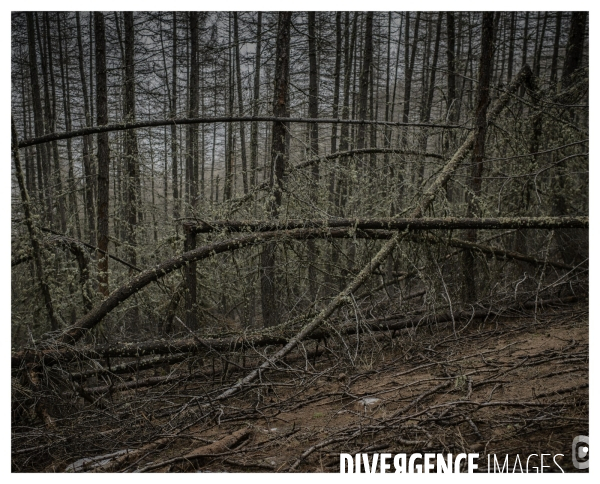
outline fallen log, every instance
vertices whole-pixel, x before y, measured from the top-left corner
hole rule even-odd
[[[570,304],[585,299],[585,296],[571,296],[566,298],[531,301],[518,305],[495,309],[489,308],[473,310],[464,310],[455,312],[443,311],[433,315],[418,315],[398,320],[399,314],[364,322],[357,326],[355,323],[341,325],[335,334],[344,336],[374,332],[397,331],[461,321],[487,320],[493,317],[501,317],[512,311],[540,308],[545,308],[560,304]],[[165,376],[154,376],[120,383],[113,386],[106,385],[95,387],[86,387],[85,391],[93,395],[101,395],[106,393],[150,387],[175,382],[178,378],[171,375]],[[244,342],[239,343],[235,349],[239,350],[250,346],[255,348],[268,346],[274,344],[270,338],[256,338],[251,344]],[[324,329],[310,335],[306,340],[319,340],[326,339],[332,336],[332,332]],[[193,352],[177,355],[171,355],[175,358],[179,357],[181,361],[190,356]],[[280,344],[288,343],[290,335],[287,339],[282,336]],[[209,378],[211,376],[198,372],[197,377]],[[201,354],[202,344],[198,344],[195,348]],[[248,370],[252,368],[236,368],[236,372]],[[230,351],[235,347],[230,344],[227,349]],[[227,347],[228,340],[222,343]],[[112,373],[106,369],[104,373]]]
[[[193,374],[175,375],[153,376],[124,382],[112,385],[107,385],[92,387],[86,387],[85,389],[89,394],[100,395],[107,393],[113,393],[124,390],[137,389],[164,384],[188,383],[201,378],[214,381],[215,377],[221,377],[225,374],[230,375],[251,370],[252,367],[236,365],[228,367],[226,366],[207,372],[194,372]],[[286,363],[300,359],[303,361],[313,359],[324,354],[325,350],[317,349],[287,359]],[[182,353],[184,354],[172,355],[175,359],[179,358],[179,362],[196,355],[188,353]],[[116,373],[106,368],[98,370],[97,374],[112,375]],[[255,353],[254,355],[246,355],[248,359],[261,357]],[[73,394],[65,391],[62,396],[70,397]]]
[[[524,217],[475,219],[471,218],[453,218],[392,218],[370,219],[340,219],[318,220],[294,220],[274,221],[270,220],[256,221],[234,221],[222,220],[184,224],[187,230],[196,234],[222,231],[231,232],[267,232],[271,231],[313,228],[353,228],[359,230],[396,230],[419,231],[423,230],[494,229],[546,229],[569,228],[589,228],[589,217]]]
[[[21,352],[11,356],[11,364],[13,368],[19,368],[28,363],[33,363],[49,366],[59,363],[67,363],[78,360],[96,360],[105,361],[110,358],[134,358],[152,357],[145,360],[125,363],[111,368],[94,369],[72,374],[71,378],[77,381],[97,374],[110,373],[127,373],[150,368],[168,363],[180,362],[191,355],[209,356],[213,353],[221,353],[268,346],[286,345],[293,335],[285,324],[252,334],[238,335],[222,338],[195,338],[189,337],[170,340],[156,340],[140,343],[115,343],[77,349],[73,348]],[[445,311],[429,316],[419,315],[407,318],[402,314],[395,314],[385,317],[363,322],[359,327],[358,332],[396,330],[411,327],[424,322],[440,323],[451,319],[478,318],[488,315],[500,315],[506,311],[531,308],[534,301],[496,309],[490,308],[473,311],[468,310],[452,313]],[[562,299],[544,299],[537,302],[539,307],[572,303],[586,298],[583,296],[570,296]],[[344,336],[357,333],[356,323],[339,325],[336,331]],[[323,330],[311,334],[307,339],[323,339],[331,336],[331,331]]]

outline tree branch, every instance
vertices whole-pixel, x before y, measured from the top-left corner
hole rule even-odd
[[[205,124],[220,123],[253,122],[311,123],[332,124],[377,125],[449,129],[472,129],[464,126],[456,125],[425,123],[414,123],[392,122],[369,120],[356,120],[325,118],[317,119],[297,117],[251,116],[222,116],[220,117],[186,118],[141,121],[132,123],[119,123],[100,126],[87,127],[64,133],[53,133],[19,142],[18,147],[22,148],[44,143],[101,133],[134,129],[175,125]]]

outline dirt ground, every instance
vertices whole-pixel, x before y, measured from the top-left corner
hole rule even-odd
[[[524,465],[529,454],[565,454],[558,461],[563,469],[571,470],[571,442],[576,435],[588,433],[588,324],[569,311],[546,313],[537,320],[520,318],[499,320],[497,327],[471,327],[456,335],[449,330],[424,334],[403,340],[377,342],[386,350],[379,353],[373,341],[373,353],[365,353],[354,371],[342,368],[320,374],[314,370],[307,378],[313,381],[303,389],[274,385],[267,402],[293,398],[297,403],[272,416],[244,422],[254,428],[251,441],[232,452],[229,458],[215,458],[202,466],[202,470],[223,471],[248,471],[258,464],[265,470],[284,471],[294,464],[297,470],[307,472],[339,472],[340,452],[353,454],[370,452],[407,453],[424,452],[441,453],[480,452],[480,466],[487,470],[487,454],[497,454],[502,461],[508,453],[511,469],[518,453]],[[203,435],[216,440],[226,431],[232,432],[240,428],[241,423],[222,424]],[[539,465],[539,461],[532,457],[530,466]]]
[[[81,418],[72,424],[70,436],[62,443],[47,444],[47,455],[36,464],[13,451],[13,470],[27,470],[45,460],[44,471],[120,470],[150,472],[340,472],[340,453],[453,453],[479,453],[479,471],[488,472],[488,454],[496,455],[501,467],[507,454],[509,471],[518,470],[517,455],[523,469],[530,454],[529,472],[539,464],[539,455],[547,453],[544,472],[577,472],[571,461],[571,444],[576,435],[588,435],[589,397],[588,387],[589,353],[587,305],[547,308],[535,316],[516,313],[488,322],[455,323],[400,331],[331,339],[326,343],[309,342],[275,370],[267,372],[246,393],[207,410],[188,411],[194,403],[188,403],[185,429],[175,422],[174,409],[206,387],[191,379],[176,391],[163,385],[121,396],[131,414],[128,426],[105,423],[88,448],[78,446],[72,434]],[[217,386],[236,381],[242,370],[222,373]],[[251,356],[230,366],[251,366]],[[117,458],[104,455],[113,452],[121,452]],[[133,426],[145,429],[133,432]],[[178,371],[174,364],[169,371]]]

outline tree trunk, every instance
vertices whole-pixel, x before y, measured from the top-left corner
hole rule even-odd
[[[127,130],[125,134],[125,155],[127,170],[127,227],[128,259],[133,265],[137,265],[137,243],[136,238],[138,205],[139,201],[139,186],[138,149],[137,136],[135,130]],[[135,122],[135,80],[134,61],[134,35],[133,12],[124,12],[125,47],[124,52],[125,70],[124,89],[124,121],[129,122]]]
[[[88,238],[90,245],[95,246],[97,238],[96,233],[94,198],[94,176],[91,159],[92,145],[91,136],[84,136],[83,141],[83,163],[85,183],[85,204],[88,223]],[[77,35],[79,58],[79,68],[82,87],[85,121],[86,127],[92,126],[92,118],[87,90],[87,83],[84,68],[84,56],[82,42],[82,36],[79,12],[76,12]]]
[[[189,107],[188,112],[190,116],[197,116],[199,108],[199,77],[198,60],[198,26],[199,12],[189,12],[190,38],[190,73],[189,96]],[[197,190],[196,168],[198,161],[198,130],[197,125],[190,125],[187,131],[186,181],[188,205],[186,211],[189,217],[194,215],[193,208],[196,204]],[[186,266],[185,272],[186,284],[186,296],[185,300],[186,316],[186,324],[193,330],[197,329],[198,324],[197,315],[197,290],[196,263],[192,262]],[[196,242],[195,236],[186,234],[185,243],[185,251],[194,250]]]
[[[127,230],[128,258],[131,264],[137,265],[137,242],[136,238],[137,224],[137,215],[140,208],[140,178],[138,162],[138,149],[137,136],[135,130],[127,130],[125,134],[125,155],[127,171]],[[134,29],[133,12],[124,12],[124,25],[125,35],[124,58],[124,118],[126,122],[135,122],[135,91],[134,46],[135,38]],[[135,328],[139,321],[139,313],[136,305],[131,313],[132,323]]]
[[[581,66],[585,43],[587,19],[587,12],[573,12],[571,15],[571,21],[568,41],[565,54],[565,58],[561,80],[561,86],[562,90],[566,90],[574,82],[573,75],[577,69]]]
[[[178,176],[179,176],[177,134],[177,127],[173,122],[171,125],[171,147],[172,167],[173,215],[175,219],[179,218],[181,208],[180,203],[180,198]],[[172,80],[170,114],[172,118],[176,118],[177,106],[177,13],[173,11],[173,30],[172,34],[173,38],[172,63]]]
[[[57,13],[57,22],[59,53],[59,61],[61,77],[61,87],[63,95],[63,106],[65,118],[65,129],[68,131],[72,130],[70,103],[70,86],[69,77],[64,74],[69,71],[69,56],[63,56],[63,43],[61,23],[61,13]],[[67,139],[68,172],[69,208],[75,222],[75,234],[78,239],[82,238],[80,223],[75,180],[72,147],[71,139]]]
[[[483,165],[485,154],[485,145],[487,129],[487,111],[490,100],[490,82],[492,75],[494,44],[494,12],[483,12],[481,40],[482,39],[478,79],[477,100],[475,115],[475,135],[471,161],[471,171],[469,191],[467,193],[467,217],[481,217],[481,210],[478,206],[482,183]],[[466,251],[463,258],[463,266],[465,286],[464,290],[465,302],[477,302],[477,289],[474,253]],[[477,232],[472,229],[466,231],[466,240],[470,242],[477,242]]]
[[[558,80],[557,72],[559,51],[560,46],[561,28],[562,12],[558,11],[556,14],[556,18],[555,35],[554,40],[552,61],[551,66],[550,81],[552,85],[556,84]]]
[[[334,86],[332,108],[332,118],[337,118],[339,111],[340,87],[341,62],[342,56],[342,26],[341,24],[342,12],[336,12],[336,57],[334,71]],[[336,123],[332,124],[331,139],[331,153],[335,153],[337,150],[337,131],[338,127]],[[330,182],[330,193],[333,193],[333,187]]]
[[[513,70],[514,57],[515,35],[516,25],[515,12],[511,12],[510,23],[509,53],[508,54],[507,77],[507,82],[509,85],[512,80]]]
[[[43,82],[44,118],[44,129],[46,133],[51,132],[51,123],[52,111],[50,105],[50,99],[48,73],[47,61],[48,57],[46,48],[47,44],[43,41],[44,37],[40,28],[38,13],[34,13],[37,35],[37,40],[40,53],[41,67]],[[54,224],[54,209],[53,211],[54,201],[55,181],[51,167],[51,160],[53,159],[52,144],[46,144],[43,148],[46,152],[46,164],[42,165],[46,186],[46,207],[50,225]]]
[[[33,103],[34,125],[34,131],[36,137],[42,136],[45,132],[44,123],[44,117],[40,93],[41,93],[38,73],[35,35],[34,16],[32,12],[26,12],[28,37],[29,68],[31,84],[31,94]],[[50,224],[52,220],[52,211],[48,209],[48,199],[47,194],[48,190],[47,186],[48,180],[44,175],[44,170],[48,164],[46,146],[36,146],[36,156],[39,194],[39,199],[44,201],[45,205],[45,210],[49,217]]]
[[[410,54],[410,62],[406,64],[405,77],[404,103],[403,108],[403,122],[408,124],[409,120],[410,106],[411,89],[415,62],[418,43],[420,18],[421,12],[417,12],[414,27],[414,35],[413,42]],[[405,60],[409,59],[408,58],[409,23],[408,18],[407,17],[405,42],[406,40],[405,51]],[[406,147],[408,142],[408,132],[405,128],[403,136],[403,146]]]
[[[241,65],[240,60],[240,51],[238,25],[238,12],[233,11],[234,27],[235,60],[236,66],[237,87],[238,95],[238,104],[239,116],[244,116],[244,112],[242,90]],[[241,152],[242,174],[244,194],[248,194],[247,160],[246,153],[245,128],[245,124],[240,122],[240,138]]]
[[[318,118],[318,84],[317,49],[316,26],[316,15],[314,11],[308,12],[308,34],[309,56],[309,84],[308,117],[314,119]],[[309,295],[312,305],[316,301],[318,289],[317,272],[314,263],[318,258],[315,241],[311,240],[307,243],[308,267],[308,275]],[[310,152],[310,157],[318,157],[319,151],[319,143],[318,145],[319,132],[317,123],[309,123]],[[319,183],[319,170],[318,165],[311,166],[312,178],[309,189],[311,202],[316,205],[318,196],[317,192]]]
[[[449,124],[454,124],[455,120],[456,106],[456,85],[455,42],[455,37],[454,12],[447,12],[446,16],[447,24],[447,67],[448,71],[447,84],[447,117]]]
[[[108,258],[104,253],[108,252],[109,234],[109,177],[110,157],[108,133],[98,133],[97,138],[98,187],[97,202],[98,212],[97,216],[98,238],[98,246],[100,250],[97,254],[98,268],[98,278],[99,292],[102,297],[107,297],[109,293]],[[104,16],[101,12],[94,12],[95,51],[96,71],[96,98],[97,126],[108,124],[106,54],[106,46]]]
[[[359,104],[359,109],[358,118],[362,120],[367,120],[367,107],[369,88],[369,82],[370,78],[373,53],[373,38],[372,34],[373,20],[373,12],[367,12],[365,24],[364,50],[362,68],[360,77]],[[361,149],[366,147],[365,139],[366,135],[366,125],[362,124],[358,126],[357,143],[357,149]]]
[[[280,12],[279,17],[276,47],[275,81],[273,107],[273,117],[286,117],[288,112],[289,70],[290,40],[291,12]],[[261,297],[264,327],[272,326],[279,323],[280,312],[278,305],[276,290],[275,252],[276,248],[275,243],[269,243],[264,248],[261,254]],[[286,144],[286,123],[277,121],[273,123],[272,132],[271,159],[272,166],[270,182],[270,186],[273,193],[273,199],[270,204],[270,211],[273,218],[278,218],[282,197],[282,193],[285,164],[287,159]]]
[[[525,66],[527,64],[528,50],[528,34],[529,16],[529,12],[525,12],[525,21],[523,31],[522,57],[521,66]],[[525,87],[521,85],[521,88],[518,95],[522,98],[525,92]],[[522,109],[522,106],[519,108]]]
[[[234,172],[235,168],[234,147],[235,141],[234,139],[233,126],[227,124],[226,129],[227,134],[226,138],[226,153],[225,157],[226,161],[223,200],[226,201],[233,197],[234,191]],[[231,35],[231,15],[230,13],[229,24],[229,38],[228,59],[228,87],[227,96],[228,114],[233,117],[234,101],[234,87],[233,70],[234,72]]]
[[[426,98],[423,115],[422,116],[422,122],[427,123],[430,121],[431,112],[435,88],[436,74],[441,34],[441,29],[443,17],[443,13],[441,11],[438,15],[438,19],[436,25],[436,34],[434,44],[434,49],[429,82],[426,91]],[[424,165],[422,162],[419,166],[417,184],[417,188],[423,180],[424,172]],[[428,132],[425,132],[422,140],[421,148],[424,153],[427,149],[428,137]]]
[[[252,114],[254,116],[258,116],[259,110],[260,88],[260,71],[262,40],[262,12],[257,12],[257,22],[256,45],[255,61]],[[251,126],[251,137],[250,184],[251,188],[255,186],[257,181],[258,155],[258,123],[253,122]]]
[[[582,64],[585,45],[587,21],[587,12],[572,12],[571,17],[569,35],[565,53],[565,57],[561,79],[561,90],[565,91],[575,82],[577,72]],[[568,233],[563,230],[558,230],[556,234],[559,250],[565,263],[569,265],[582,264],[588,255],[589,233]],[[558,216],[567,215],[570,211],[568,199],[572,196],[568,191],[569,174],[566,169],[565,162],[561,162],[558,167],[560,174],[552,179],[552,214]],[[570,109],[569,115],[572,119],[575,113]]]
[[[540,71],[542,52],[544,44],[544,40],[546,29],[548,17],[548,12],[545,11],[542,26],[540,32],[539,25],[539,18],[538,21],[538,32],[540,37],[536,42],[536,50],[535,55],[533,72],[535,77],[539,77]]]
[[[48,67],[51,96],[49,122],[50,132],[56,132],[57,110],[57,103],[56,86],[54,74],[52,44],[50,36],[50,30],[49,12],[44,12],[45,40],[48,61]],[[62,177],[60,165],[60,160],[57,141],[51,143],[52,156],[54,167],[54,172],[53,181],[55,185],[57,194],[56,198],[61,232],[66,233],[67,229],[65,199],[65,195],[62,184]]]

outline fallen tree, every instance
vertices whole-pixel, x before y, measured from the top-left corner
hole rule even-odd
[[[490,229],[545,229],[568,228],[586,228],[590,225],[588,217],[533,217],[487,218],[481,219],[471,218],[423,218],[419,219],[409,218],[351,219],[307,220],[291,220],[273,221],[269,220],[257,221],[231,221],[227,220],[207,221],[199,221],[199,223],[185,223],[186,230],[196,234],[221,231],[232,232],[265,232],[309,228],[338,228],[347,227],[361,230],[378,229],[415,231],[416,230],[427,230]]]
[[[110,358],[149,358],[112,367],[99,368],[72,374],[72,378],[77,379],[105,373],[125,373],[138,371],[170,363],[180,362],[189,355],[209,356],[213,353],[233,352],[268,346],[286,345],[294,335],[286,323],[280,326],[250,334],[243,334],[220,338],[207,338],[189,337],[170,340],[157,340],[140,343],[114,343],[81,348],[66,348],[31,351],[19,356],[13,355],[11,361],[12,368],[18,368],[25,364],[33,363],[47,366],[75,361],[95,360],[106,361]],[[384,317],[365,321],[358,325],[354,322],[342,324],[334,329],[337,335],[349,335],[368,332],[395,331],[425,325],[472,319],[483,319],[493,316],[501,316],[511,311],[546,307],[562,304],[568,304],[583,300],[587,296],[570,296],[563,298],[553,298],[520,303],[500,308],[469,309],[454,312],[444,311],[431,315],[421,314],[407,317],[403,314],[394,314]],[[332,331],[325,328],[309,335],[306,339],[317,340],[325,339],[333,335]]]
[[[379,230],[365,230],[357,231],[353,228],[335,228],[333,229],[299,229],[268,232],[256,232],[248,235],[209,244],[190,251],[160,264],[154,268],[144,271],[124,285],[114,291],[97,306],[77,321],[74,325],[67,329],[55,339],[51,340],[50,344],[65,342],[74,342],[81,338],[86,331],[92,328],[97,324],[111,311],[141,289],[191,262],[207,258],[220,253],[236,250],[258,243],[273,240],[305,240],[317,238],[345,238],[349,237],[379,239],[396,239],[400,232],[395,232]],[[489,248],[480,244],[471,244],[461,241],[452,240],[448,244],[463,248],[475,249],[493,256],[525,261],[537,265],[546,264],[569,270],[574,268],[561,263],[549,261],[542,261],[520,254],[493,248]],[[436,238],[425,239],[434,242],[439,242]]]

